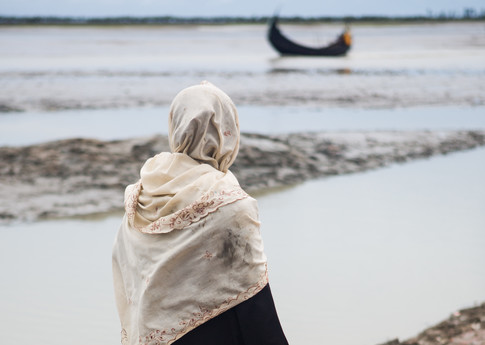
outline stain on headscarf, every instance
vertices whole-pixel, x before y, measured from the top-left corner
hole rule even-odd
[[[244,257],[243,259],[244,263],[248,263],[253,261],[253,253],[251,245],[248,244],[250,243],[246,243],[244,251]]]
[[[224,261],[227,266],[232,266],[237,256],[237,252],[240,245],[240,236],[234,233],[231,229],[226,229],[227,234],[222,244],[221,257]]]

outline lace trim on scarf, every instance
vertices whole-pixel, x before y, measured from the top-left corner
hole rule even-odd
[[[227,191],[211,191],[203,195],[200,199],[184,208],[168,216],[160,218],[146,227],[139,227],[135,226],[134,221],[138,202],[138,198],[142,187],[141,180],[134,185],[129,197],[125,201],[125,208],[129,223],[132,227],[144,233],[156,234],[159,233],[166,233],[176,229],[181,229],[205,217],[209,214],[216,211],[220,207],[248,197],[248,194],[242,190],[239,186],[234,186],[234,189]]]
[[[267,267],[258,282],[250,287],[245,291],[238,294],[237,296],[229,298],[218,307],[212,310],[205,309],[199,306],[200,312],[193,314],[193,318],[189,320],[183,320],[178,324],[182,327],[178,330],[174,328],[162,330],[152,330],[147,336],[139,338],[139,345],[169,345],[179,339],[190,331],[242,302],[243,302],[254,296],[266,286],[268,282],[268,276]],[[122,333],[127,334],[124,329]]]

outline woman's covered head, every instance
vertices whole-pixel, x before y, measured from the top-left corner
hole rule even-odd
[[[172,153],[183,153],[198,161],[208,164],[221,171],[226,172],[235,159],[239,149],[239,126],[237,110],[234,104],[227,94],[210,83],[202,82],[201,84],[189,87],[181,91],[174,99],[171,106],[169,116],[169,140]]]

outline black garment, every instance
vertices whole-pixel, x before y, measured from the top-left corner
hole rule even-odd
[[[185,335],[181,338],[173,343],[175,345],[289,345],[280,324],[276,311],[270,288],[268,284],[256,295],[199,326]]]

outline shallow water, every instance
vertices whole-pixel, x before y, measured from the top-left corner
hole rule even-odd
[[[309,105],[337,107],[402,107],[428,105],[485,105],[485,24],[478,23],[457,23],[390,25],[353,25],[354,44],[348,56],[335,58],[280,57],[266,41],[266,25],[163,26],[65,27],[0,27],[0,109],[19,109],[28,111],[49,110],[115,108],[149,106],[167,106],[178,91],[206,79],[219,86],[233,97],[237,105]],[[340,24],[330,25],[282,25],[282,30],[298,42],[316,45],[325,44],[334,39],[344,27]]]
[[[427,107],[392,109],[356,109],[309,107],[251,106],[238,106],[240,119],[241,131],[270,134],[311,131],[407,130],[462,130],[485,129],[485,107]],[[77,137],[86,137],[107,140],[122,139],[168,133],[168,107],[161,108],[147,108],[100,110],[79,110],[52,112],[31,112],[23,114],[5,114],[0,117],[0,146],[28,145],[53,140]]]
[[[283,321],[294,344],[375,344],[397,337],[405,339],[447,317],[452,311],[483,301],[485,288],[485,183],[485,148],[397,166],[373,172],[310,182],[279,194],[268,195],[259,201],[264,234],[271,271],[270,278]]]
[[[485,234],[485,184],[485,148],[396,166],[371,172],[308,182],[281,192],[262,196],[258,200],[272,287],[280,317],[291,344],[316,345],[324,343],[344,345],[375,344],[397,336],[406,338],[439,321],[455,310],[483,301],[485,288]],[[66,344],[80,344],[102,345],[119,343],[119,329],[112,291],[110,253],[112,244],[121,216],[112,216],[104,219],[47,221],[0,227],[0,270],[4,276],[0,285],[0,344]]]
[[[483,71],[483,45],[485,41],[485,24],[478,23],[439,23],[395,25],[352,25],[352,31],[354,38],[351,53],[345,58],[312,59],[304,58],[280,58],[266,40],[267,25],[149,26],[34,26],[0,27],[0,72],[17,73],[37,73],[58,71],[67,77],[70,73],[92,71],[118,71],[145,72],[144,76],[168,75],[197,73],[203,71],[235,72],[237,76],[242,72],[266,72],[268,67],[290,72],[296,68],[307,70],[322,68],[328,72],[346,69],[364,72],[433,71]],[[281,29],[291,38],[303,44],[318,46],[327,44],[335,39],[344,27],[340,24],[292,25],[282,23]]]

